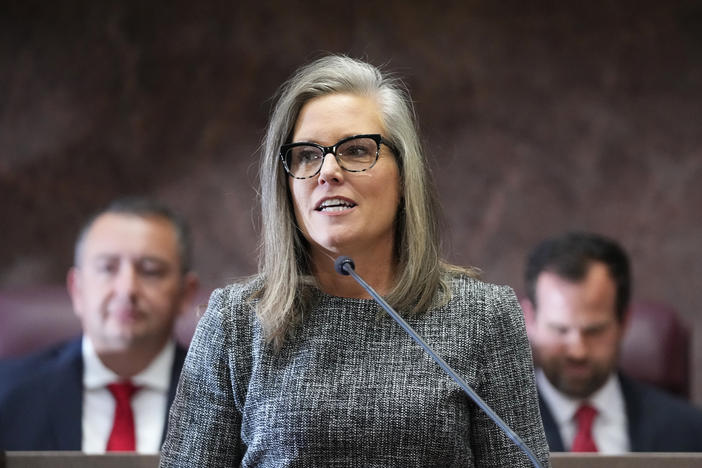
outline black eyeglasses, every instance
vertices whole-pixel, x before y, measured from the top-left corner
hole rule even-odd
[[[311,178],[319,173],[323,164],[325,156],[330,153],[334,155],[337,162],[342,169],[351,172],[361,172],[371,169],[376,163],[379,157],[380,145],[385,144],[397,155],[397,150],[379,134],[363,134],[345,138],[331,146],[324,146],[310,142],[299,142],[283,145],[280,149],[280,156],[287,173],[294,178],[301,179]]]

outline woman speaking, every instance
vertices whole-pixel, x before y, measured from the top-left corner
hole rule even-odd
[[[353,279],[335,272],[334,261],[340,254],[353,258],[358,274],[384,297],[426,341],[531,448],[546,467],[548,451],[538,408],[530,351],[521,311],[512,289],[480,282],[471,270],[447,264],[440,259],[436,195],[418,138],[411,100],[401,82],[369,64],[343,56],[328,56],[303,67],[281,87],[266,133],[260,169],[262,228],[259,274],[249,280],[215,291],[194,336],[171,411],[167,438],[162,450],[161,467],[411,466],[531,467],[530,461]]]

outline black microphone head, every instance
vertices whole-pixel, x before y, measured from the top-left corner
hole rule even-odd
[[[346,270],[345,265],[349,265],[351,269],[355,269],[355,265],[353,261],[350,257],[346,256],[339,256],[335,261],[335,269],[339,274],[344,275],[349,275],[350,273]]]

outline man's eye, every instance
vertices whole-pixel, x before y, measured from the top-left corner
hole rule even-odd
[[[603,334],[605,330],[605,327],[599,326],[598,327],[588,328],[584,330],[583,331],[583,335],[590,337],[596,337]]]
[[[158,269],[144,269],[143,268],[142,273],[147,276],[152,276],[156,277],[163,276],[163,271]]]
[[[167,268],[163,264],[151,262],[144,262],[139,265],[139,270],[144,276],[157,277],[161,277],[166,274]]]
[[[119,269],[119,265],[116,263],[110,262],[107,262],[103,263],[99,263],[97,266],[97,270],[99,273],[106,274],[113,274],[117,273]]]
[[[164,270],[160,268],[142,268],[141,270],[142,272],[145,276],[160,277],[164,275]]]

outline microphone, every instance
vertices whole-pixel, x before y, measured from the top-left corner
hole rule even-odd
[[[441,357],[437,355],[434,351],[386,301],[355,272],[355,264],[349,256],[338,256],[334,264],[335,269],[339,274],[353,277],[372,297],[432,358],[463,390],[496,424],[526,455],[535,467],[542,468],[534,454],[524,442],[489,406]]]

